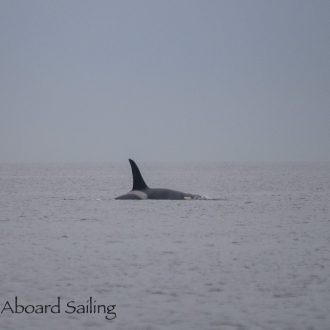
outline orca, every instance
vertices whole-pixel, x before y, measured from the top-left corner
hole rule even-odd
[[[200,195],[191,194],[169,189],[159,188],[149,188],[145,182],[138,167],[135,162],[131,158],[129,160],[131,167],[133,179],[133,185],[132,190],[125,194],[117,197],[114,199],[121,200],[143,200],[147,199],[160,200],[182,200],[203,199]]]

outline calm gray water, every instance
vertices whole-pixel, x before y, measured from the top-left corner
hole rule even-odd
[[[21,305],[55,305],[59,296],[61,300],[61,313],[17,314],[5,309],[0,316],[0,329],[148,329],[206,330],[279,329],[330,330],[330,163],[244,164],[191,164],[139,163],[147,183],[152,187],[165,187],[203,195],[215,200],[173,201],[118,201],[113,198],[128,191],[131,186],[131,174],[128,162],[123,164],[30,165],[0,164],[0,305],[1,311],[7,301],[13,307],[15,295]],[[86,305],[90,297],[101,305],[115,305],[116,319],[108,321],[105,313],[65,313],[66,303],[72,301],[75,306]]]

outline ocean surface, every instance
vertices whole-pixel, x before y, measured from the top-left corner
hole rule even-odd
[[[139,163],[142,174],[150,187],[165,187],[206,196],[210,200],[172,201],[143,200],[139,201],[113,200],[131,189],[131,174],[128,162],[96,164],[0,164],[0,312],[0,328],[41,330],[70,329],[161,330],[165,329],[188,330],[276,330],[287,329],[330,330],[330,163],[213,163]],[[7,306],[15,306],[15,296],[20,305],[55,305],[60,297],[60,313],[51,312],[29,313],[31,306],[24,313],[14,313]],[[90,312],[78,305],[87,305],[90,298],[95,304],[113,306],[116,318],[108,321],[106,311]],[[75,306],[66,311],[67,302]]]

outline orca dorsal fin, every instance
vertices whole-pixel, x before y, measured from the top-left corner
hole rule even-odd
[[[136,164],[132,159],[129,159],[130,165],[131,165],[133,180],[133,186],[132,190],[142,190],[148,188],[141,174],[139,169]]]

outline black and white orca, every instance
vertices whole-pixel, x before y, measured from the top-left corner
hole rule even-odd
[[[133,187],[131,191],[126,194],[116,197],[116,199],[121,200],[141,200],[145,199],[164,200],[182,200],[203,199],[200,195],[191,194],[173,190],[161,188],[149,188],[146,184],[141,174],[139,169],[136,164],[132,159],[129,159],[132,171],[133,181]]]

